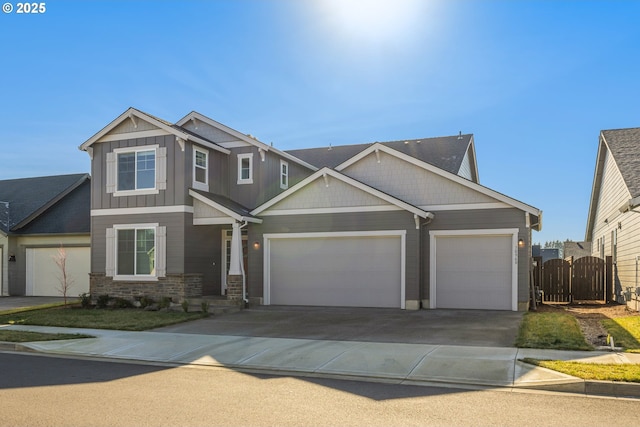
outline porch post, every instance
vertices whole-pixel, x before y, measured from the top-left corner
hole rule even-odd
[[[242,275],[242,240],[240,226],[239,222],[234,222],[232,228],[231,248],[230,261],[229,275]]]
[[[236,303],[242,306],[244,295],[244,275],[242,247],[242,238],[241,234],[240,223],[234,221],[232,230],[230,264],[227,279],[227,299]]]

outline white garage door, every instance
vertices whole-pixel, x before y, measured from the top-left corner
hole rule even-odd
[[[265,282],[265,304],[327,306],[374,307],[404,308],[404,235],[389,235],[309,236],[278,238],[268,238],[268,272]]]
[[[514,284],[513,267],[513,235],[456,235],[452,236],[435,236],[435,308],[513,310],[513,290]]]
[[[61,271],[54,261],[54,257],[58,256],[58,248],[26,248],[26,295],[39,296],[62,296],[60,279]],[[76,297],[82,293],[89,292],[90,248],[64,248],[67,256],[66,263],[67,275],[72,283],[67,292],[68,297]]]

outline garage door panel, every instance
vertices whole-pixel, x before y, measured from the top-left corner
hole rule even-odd
[[[346,306],[377,307],[401,307],[401,239],[397,236],[390,237],[340,237],[271,239],[270,244],[270,303],[286,305]]]
[[[511,257],[512,235],[489,236],[475,235],[473,236],[437,236],[436,241],[436,304],[437,308],[493,309],[510,310],[512,298],[512,270]]]
[[[59,268],[53,259],[58,256],[58,248],[27,248],[27,294],[35,296],[62,296],[60,279],[61,273]],[[67,273],[70,280],[71,284],[67,292],[67,296],[75,297],[85,292],[89,292],[90,252],[90,248],[64,248],[67,256],[66,263]]]

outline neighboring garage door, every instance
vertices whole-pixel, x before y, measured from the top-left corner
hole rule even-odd
[[[26,248],[26,295],[39,296],[62,296],[60,278],[61,272],[54,259],[58,254],[58,248]],[[64,248],[67,255],[66,265],[68,277],[72,280],[72,284],[67,291],[67,297],[76,297],[82,293],[89,292],[90,248],[86,247],[76,248]]]
[[[435,279],[435,308],[478,309],[513,310],[513,290],[514,284],[513,265],[513,234],[505,235],[439,235],[433,236],[435,247],[435,278],[432,273],[432,280]]]
[[[265,304],[286,305],[371,307],[385,307],[404,308],[404,234],[392,235],[348,235],[344,236],[332,235],[289,235],[277,238],[267,236],[267,276],[265,282]]]

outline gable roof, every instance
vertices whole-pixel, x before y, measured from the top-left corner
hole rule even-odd
[[[171,123],[131,107],[124,112],[101,130],[78,147],[83,151],[88,151],[92,145],[108,134],[112,130],[125,120],[131,120],[140,119],[150,123],[155,126],[185,141],[189,140],[209,148],[228,154],[230,151],[209,140]]]
[[[0,181],[0,200],[8,203],[8,216],[4,204],[0,206],[0,229],[4,234],[15,233],[25,234],[30,233],[89,233],[89,225],[90,195],[89,182],[90,178],[88,174],[73,174],[30,178],[4,180]],[[82,190],[75,191],[84,184]]]
[[[317,167],[296,156],[291,155],[289,152],[280,150],[249,135],[246,135],[234,129],[204,115],[195,111],[192,111],[176,123],[177,126],[182,126],[191,121],[195,122],[200,121],[224,132],[248,144],[256,147],[264,151],[272,151],[285,158],[288,160],[295,162],[313,171],[319,170]]]
[[[640,195],[640,128],[627,128],[629,129],[604,130],[601,132],[602,138],[607,145],[613,157],[633,198]]]
[[[532,206],[512,198],[494,190],[460,176],[455,173],[447,171],[443,169],[396,150],[380,143],[376,143],[352,158],[337,166],[336,170],[341,171],[356,163],[361,159],[378,151],[382,151],[390,155],[397,157],[431,172],[445,178],[507,204],[537,217],[538,222],[530,225],[535,229],[541,230],[542,215],[542,211]]]
[[[628,204],[634,204],[640,202],[640,166],[640,128],[627,128],[625,129],[602,130],[600,134],[593,181],[585,235],[585,241],[591,241],[591,234],[594,226],[595,218],[605,165],[606,153],[610,153],[632,197]]]
[[[375,144],[380,144],[455,174],[459,172],[463,160],[469,148],[473,148],[473,134],[464,135],[393,141],[316,148],[292,150],[287,150],[288,153],[318,167],[324,167],[335,168]],[[477,177],[477,171],[474,169],[475,176]],[[473,163],[475,169],[475,157]]]
[[[258,215],[288,197],[294,194],[311,183],[319,179],[330,177],[337,179],[345,183],[360,189],[389,203],[423,218],[434,218],[433,214],[403,201],[399,199],[347,176],[336,170],[325,167],[310,176],[284,192],[266,202],[252,211],[251,212],[252,215]]]
[[[257,223],[261,223],[262,220],[253,216],[249,209],[225,196],[191,188],[189,191],[189,195],[209,206],[210,206],[237,221],[243,221]]]

